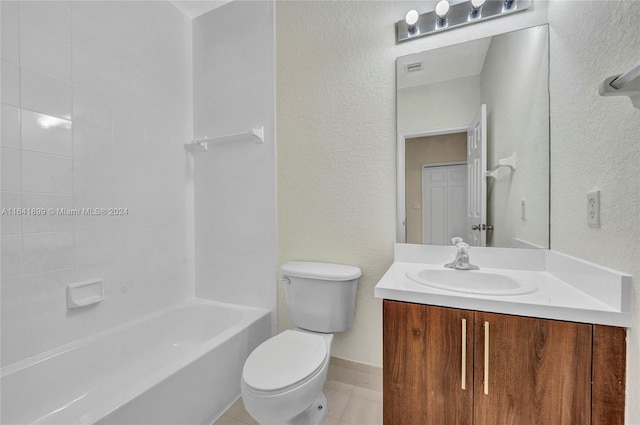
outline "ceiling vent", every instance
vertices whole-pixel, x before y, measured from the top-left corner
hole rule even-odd
[[[415,63],[411,63],[406,65],[406,69],[408,73],[413,72],[421,71],[422,69],[422,62],[417,62]]]

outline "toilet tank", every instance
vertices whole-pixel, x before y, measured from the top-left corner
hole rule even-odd
[[[344,331],[352,327],[355,310],[355,304],[358,279],[361,275],[361,268],[354,266],[326,263],[296,261],[287,263],[282,266],[282,272],[284,283],[284,289],[289,317],[297,327],[311,331],[329,333]]]

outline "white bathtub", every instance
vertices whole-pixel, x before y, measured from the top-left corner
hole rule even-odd
[[[116,328],[5,367],[1,371],[1,392],[0,421],[3,425],[26,424],[93,424],[146,425],[175,424],[211,424],[240,395],[240,379],[244,360],[256,346],[271,335],[269,311],[195,299]]]

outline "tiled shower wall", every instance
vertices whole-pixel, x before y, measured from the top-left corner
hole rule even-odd
[[[185,298],[193,290],[192,223],[192,164],[182,145],[191,138],[191,21],[166,1],[43,1],[1,1],[2,112],[1,163],[2,208],[127,208],[126,216],[53,215],[2,215],[1,324],[2,365],[8,364],[124,322]],[[68,311],[65,302],[66,284],[94,278],[103,278],[106,300],[94,306]]]
[[[211,146],[207,152],[198,152],[195,156],[195,253],[196,296],[220,301],[265,308],[275,312],[277,304],[276,280],[277,276],[276,186],[274,24],[274,1],[234,1],[197,18],[193,21],[194,47],[194,127],[196,136],[216,136],[246,131],[254,127],[264,126],[264,143],[258,143],[252,138]],[[273,331],[276,318],[273,313]],[[237,22],[242,22],[240,31]]]

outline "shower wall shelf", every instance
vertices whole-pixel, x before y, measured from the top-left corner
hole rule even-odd
[[[208,150],[209,144],[218,144],[256,139],[256,143],[264,143],[264,125],[257,128],[253,128],[249,131],[242,132],[213,137],[206,136],[201,138],[195,138],[191,143],[186,145],[187,148],[199,148],[204,151]]]
[[[621,74],[609,77],[605,79],[600,83],[599,92],[601,96],[629,96],[634,107],[640,109],[640,61],[631,70],[624,74]]]
[[[498,160],[498,165],[494,166],[492,169],[485,172],[485,176],[493,178],[498,180],[498,170],[502,167],[508,167],[510,173],[516,170],[516,153],[514,152],[510,157],[504,158]]]
[[[66,287],[66,291],[67,309],[73,309],[87,306],[99,303],[105,299],[103,284],[103,279],[100,278],[68,284]]]

